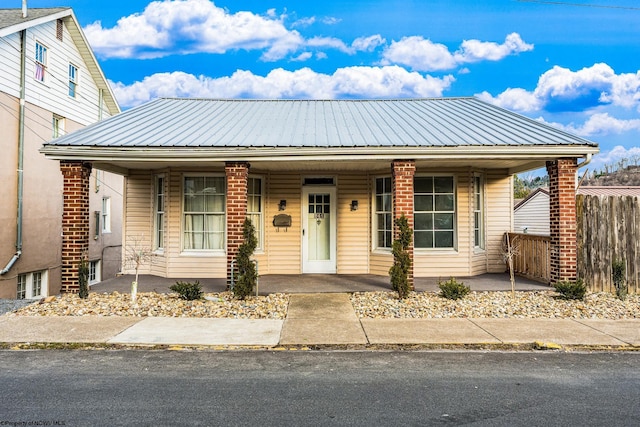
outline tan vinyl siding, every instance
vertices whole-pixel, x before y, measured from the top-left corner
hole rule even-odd
[[[151,196],[152,174],[147,171],[134,171],[125,179],[125,214],[123,222],[123,226],[125,231],[125,238],[122,251],[123,261],[123,271],[130,274],[135,272],[133,263],[127,260],[128,255],[132,250],[141,249],[151,250],[152,245]],[[144,274],[151,274],[151,263],[146,263],[139,268],[139,273]]]
[[[338,223],[337,234],[337,274],[366,274],[369,270],[370,234],[369,192],[368,185],[369,180],[366,174],[357,175],[342,175],[338,176],[337,199],[337,219]],[[354,199],[358,201],[358,207],[357,211],[351,211],[351,203]]]
[[[393,263],[393,257],[391,252],[376,251],[371,253],[370,258],[370,274],[381,275],[385,275],[385,276],[389,274],[389,270]]]
[[[301,268],[301,175],[296,173],[272,173],[267,180],[267,190],[265,216],[265,237],[266,245],[265,249],[266,255],[258,258],[266,261],[260,263],[260,274],[300,274]],[[284,214],[292,216],[292,226],[287,229],[282,228],[276,229],[272,223],[273,217],[279,214]],[[278,211],[278,204],[280,200],[286,200],[286,210]]]
[[[486,213],[487,229],[486,244],[487,256],[487,272],[505,272],[505,264],[502,255],[502,241],[504,233],[512,230],[513,214],[512,177],[499,171],[494,171],[486,175],[486,179],[487,209]]]

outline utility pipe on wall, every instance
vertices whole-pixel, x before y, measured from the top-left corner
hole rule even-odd
[[[26,49],[27,39],[26,30],[22,30],[20,34],[21,38],[21,60],[19,114],[18,141],[17,181],[17,209],[16,232],[16,252],[6,266],[0,271],[0,275],[4,275],[11,269],[22,253],[22,233],[23,211],[23,191],[24,183],[23,178],[24,156],[24,141],[25,119],[25,102],[26,92],[25,88],[26,80]],[[23,1],[23,16],[26,16],[26,1]]]

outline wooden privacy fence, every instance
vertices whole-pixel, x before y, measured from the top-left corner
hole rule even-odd
[[[612,279],[612,262],[616,259],[623,260],[625,264],[625,275],[629,293],[640,293],[640,204],[638,198],[633,196],[600,196],[578,195],[576,200],[577,226],[577,249],[578,277],[583,278],[590,291],[616,292]]]
[[[508,238],[514,254],[513,259],[514,274],[549,284],[551,279],[550,254],[550,237],[546,236],[517,233],[506,233],[506,238]]]

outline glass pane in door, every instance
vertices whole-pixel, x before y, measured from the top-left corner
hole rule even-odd
[[[331,228],[330,201],[330,194],[309,194],[308,223],[309,234],[308,243],[308,248],[309,260],[313,261],[330,260],[330,232]]]

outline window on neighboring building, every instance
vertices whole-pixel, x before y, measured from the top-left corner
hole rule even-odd
[[[111,229],[110,230],[111,220],[110,222],[111,214],[110,216],[111,204],[110,197],[103,197],[102,202],[101,217],[102,215],[102,233],[110,233]]]
[[[223,250],[225,242],[225,196],[226,190],[224,177],[214,176],[184,176],[183,198],[183,250]]]
[[[375,199],[374,203],[375,207],[374,227],[375,231],[375,247],[387,249],[391,248],[393,235],[392,230],[392,200],[391,177],[375,178]]]
[[[23,274],[19,274],[17,278],[17,294],[16,298],[19,299],[26,299],[27,291],[26,289],[27,275]]]
[[[484,198],[483,199],[484,185],[483,178],[479,175],[475,175],[474,178],[473,204],[474,214],[474,246],[480,249],[484,249]]]
[[[45,77],[47,62],[47,48],[42,44],[36,41],[35,48],[35,73],[34,78],[38,81],[43,82],[45,81]]]
[[[65,133],[65,121],[63,117],[57,115],[53,115],[52,122],[53,134],[53,138],[57,138],[63,136]]]
[[[90,285],[97,283],[101,281],[100,266],[100,260],[89,261],[89,271],[88,280]]]
[[[452,176],[419,176],[414,178],[414,240],[416,248],[454,248],[455,222],[455,203],[454,180]]]
[[[257,250],[263,250],[263,205],[262,182],[262,178],[250,177],[248,180],[247,199],[247,214],[256,230],[256,236],[258,241]]]
[[[75,98],[77,93],[78,80],[79,72],[78,67],[70,63],[69,66],[69,77],[68,75],[69,83],[68,81],[69,96]]]
[[[47,292],[47,274],[46,270],[20,274],[17,278],[17,288],[16,299],[26,299],[39,298],[45,296]]]
[[[155,175],[154,196],[154,250],[162,250],[164,246],[165,208],[165,175]]]

